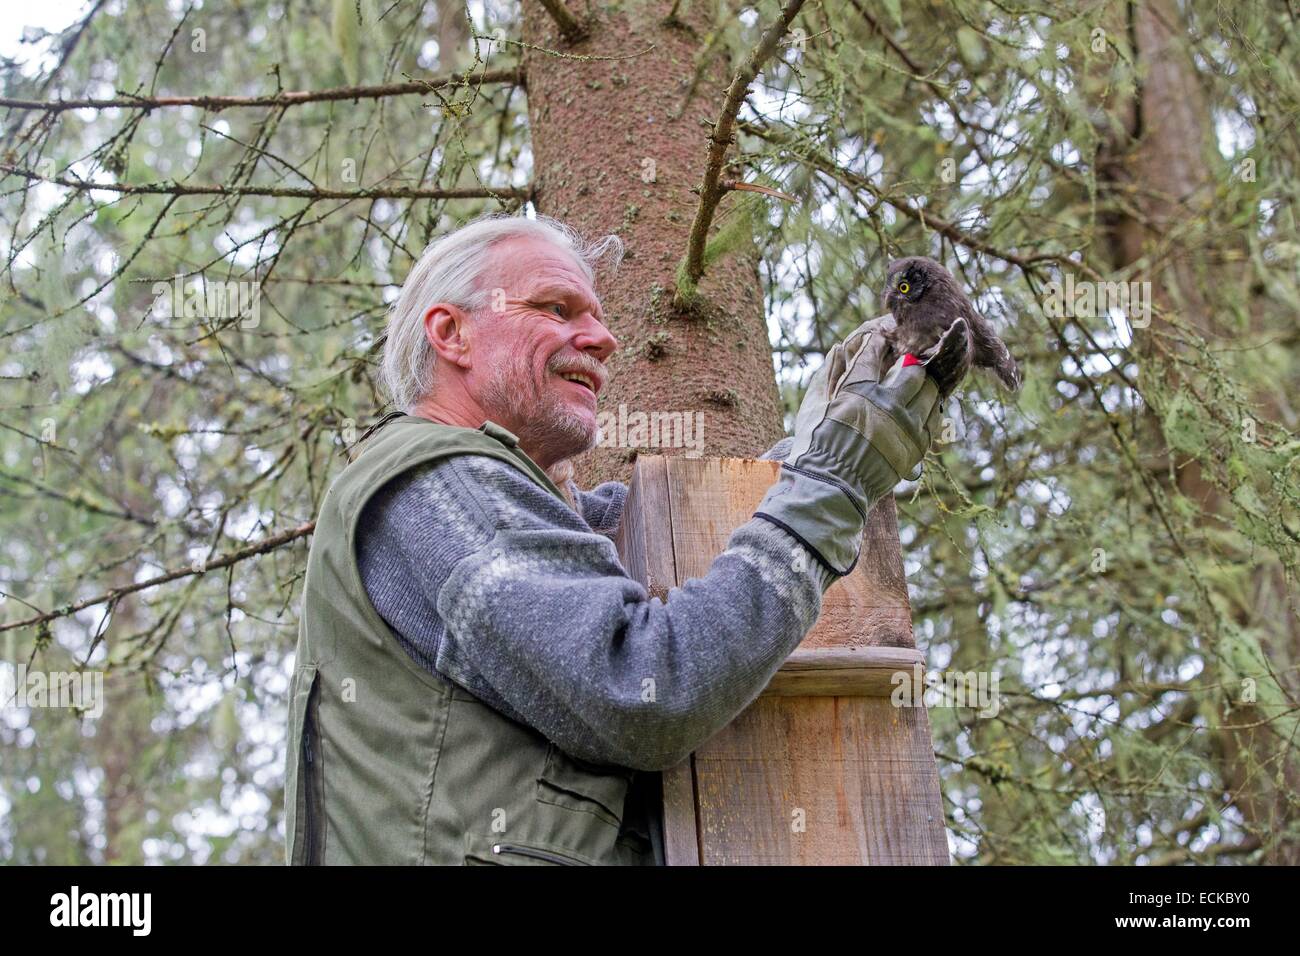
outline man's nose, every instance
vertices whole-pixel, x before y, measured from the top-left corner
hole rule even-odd
[[[607,327],[593,316],[589,314],[585,318],[584,323],[574,343],[575,347],[603,362],[618,349],[619,343]]]

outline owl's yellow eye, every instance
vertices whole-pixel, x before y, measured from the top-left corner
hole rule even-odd
[[[907,294],[910,290],[910,285],[905,281],[899,283],[897,287],[899,292],[903,294]]]

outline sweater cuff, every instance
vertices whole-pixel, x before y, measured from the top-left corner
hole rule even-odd
[[[789,553],[794,567],[807,573],[811,576],[822,594],[842,576],[827,565],[812,547],[771,516],[756,513],[751,520],[752,524],[763,529],[763,533],[781,542],[781,547]]]

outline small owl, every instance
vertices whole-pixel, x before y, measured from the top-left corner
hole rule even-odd
[[[971,366],[991,369],[1003,386],[1012,392],[1020,388],[1021,378],[1017,363],[987,321],[977,313],[969,299],[947,269],[935,260],[925,257],[909,257],[892,262],[889,266],[883,303],[896,320],[897,328],[887,335],[890,345],[882,366],[887,368],[901,355],[913,355],[924,361],[933,353],[939,340],[955,321],[963,318],[969,347],[962,352],[959,367],[951,369],[932,368],[944,395],[954,389]]]

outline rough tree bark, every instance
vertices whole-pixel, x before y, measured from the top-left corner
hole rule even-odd
[[[523,4],[528,100],[538,211],[564,220],[589,237],[617,233],[626,245],[626,257],[616,275],[601,282],[600,295],[621,350],[610,360],[611,380],[602,397],[601,411],[690,412],[704,413],[703,453],[711,457],[758,455],[782,434],[782,418],[764,317],[763,296],[754,248],[745,244],[711,264],[700,287],[701,305],[687,312],[674,309],[675,272],[686,250],[711,128],[732,72],[724,56],[706,56],[694,95],[686,102],[708,28],[703,4],[693,4],[673,22],[664,22],[672,3],[637,2],[619,7],[593,6],[583,38],[571,43],[539,2],[531,0]],[[597,447],[578,467],[579,484],[629,479],[635,449]],[[684,449],[667,448],[656,453],[677,454]]]

